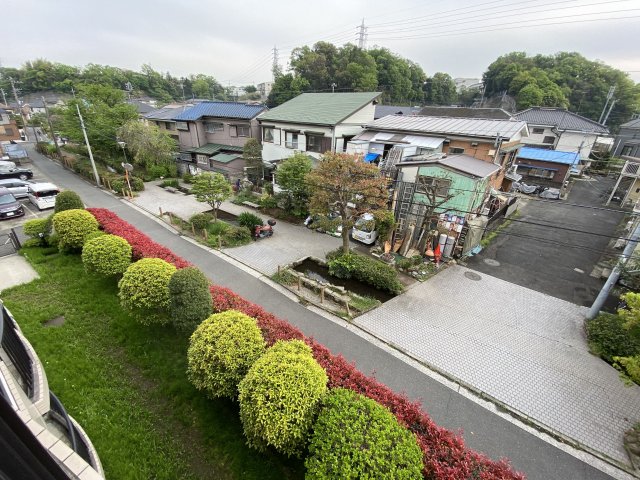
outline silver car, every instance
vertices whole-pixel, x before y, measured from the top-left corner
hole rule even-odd
[[[6,179],[0,179],[0,188],[4,187],[8,189],[16,198],[23,198],[27,197],[28,188],[33,182],[26,180],[21,180],[17,178],[8,178]]]

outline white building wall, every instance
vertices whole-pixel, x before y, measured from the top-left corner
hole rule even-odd
[[[527,145],[536,146],[544,146],[547,148],[553,148],[557,140],[557,136],[550,127],[545,127],[533,126],[529,125],[529,137],[521,137],[521,142]],[[544,143],[543,141],[544,137],[554,137],[554,143]],[[533,131],[537,128],[544,128],[543,133],[538,134],[534,134]]]
[[[588,159],[594,144],[597,138],[597,135],[589,133],[567,132],[563,132],[560,137],[555,149],[560,151],[579,152],[582,160],[586,160]]]

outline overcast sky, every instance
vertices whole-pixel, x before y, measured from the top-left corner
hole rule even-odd
[[[454,77],[480,77],[488,65],[500,55],[513,51],[548,54],[560,51],[576,51],[593,60],[597,59],[628,73],[636,82],[640,82],[640,0],[539,0],[535,2],[511,0],[484,1],[452,0],[445,2],[438,0],[325,0],[321,2],[282,0],[262,1],[162,0],[2,0],[3,12],[11,21],[3,22],[4,49],[0,53],[0,65],[16,67],[37,58],[79,66],[92,62],[137,70],[146,62],[157,70],[179,76],[197,72],[212,75],[224,84],[242,85],[271,80],[272,47],[278,46],[280,62],[285,69],[292,48],[320,40],[331,41],[340,45],[349,41],[357,43],[357,28],[363,18],[368,32],[367,46],[383,46],[421,65],[428,75],[442,70]],[[604,21],[588,21],[602,18],[617,18]]]

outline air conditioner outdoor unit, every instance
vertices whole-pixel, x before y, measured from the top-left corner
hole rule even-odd
[[[494,156],[496,154],[496,150],[492,149],[488,151],[488,155],[490,156]]]

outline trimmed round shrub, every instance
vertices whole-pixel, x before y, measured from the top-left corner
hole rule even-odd
[[[238,390],[238,385],[250,368],[265,352],[265,343],[260,330],[255,319],[235,310],[229,310],[224,312],[212,315],[201,323],[191,337],[188,353],[188,377],[195,387],[206,392],[211,398],[222,397],[236,398]]]
[[[172,276],[177,270],[175,266],[161,259],[155,258],[144,258],[130,265],[124,273],[118,284],[119,288],[119,296],[122,307],[134,315],[144,325],[168,323],[166,312],[170,304],[168,284]]]
[[[209,289],[209,282],[205,275],[198,269],[194,267],[188,267],[176,271],[170,280],[168,285],[170,297],[169,313],[174,326],[178,329],[191,334],[197,326],[212,313],[212,298]]]
[[[53,215],[53,226],[58,237],[58,245],[61,250],[73,251],[81,249],[88,236],[98,230],[98,223],[94,216],[86,210],[78,209],[69,209]]]
[[[190,217],[189,222],[193,225],[195,229],[200,231],[207,228],[213,219],[213,215],[208,213],[198,213]]]
[[[34,239],[38,240],[41,245],[46,245],[48,239],[51,234],[52,226],[52,216],[48,216],[50,217],[37,219],[28,220],[23,226],[23,230],[24,234]]]
[[[74,209],[84,209],[84,204],[79,196],[76,192],[72,191],[62,191],[56,195],[54,213],[58,213],[64,211]]]
[[[315,480],[344,479],[379,479],[383,478],[404,479],[422,479],[423,455],[414,435],[399,423],[390,411],[373,400],[346,389],[338,388],[330,392],[323,402],[323,406],[313,428],[314,430],[309,446],[309,455],[305,461],[306,471],[305,479]]]
[[[312,356],[311,349],[301,340],[277,341],[261,358],[256,361],[238,387],[239,392],[240,416],[249,445],[261,451],[270,446],[287,455],[300,455],[308,440],[309,431],[319,407],[320,402],[327,390],[327,374]]]
[[[122,275],[127,269],[131,263],[132,249],[128,242],[121,237],[114,235],[103,234],[92,238],[88,239],[85,244],[82,251],[82,260],[84,265],[87,270],[106,276]]]

